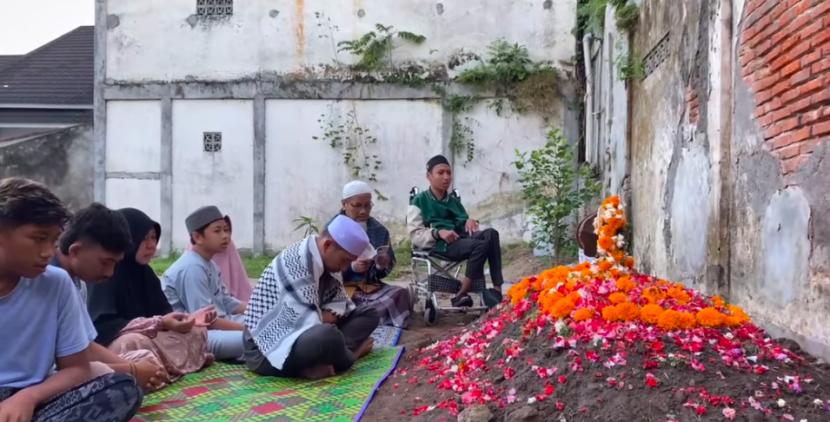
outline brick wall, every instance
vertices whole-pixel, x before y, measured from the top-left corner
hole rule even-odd
[[[808,158],[819,142],[825,142],[830,135],[830,0],[746,0],[739,47],[741,75],[754,94],[756,102],[755,116],[763,130],[765,147],[781,160],[782,171],[786,176],[797,170]]]
[[[690,124],[696,125],[699,121],[700,113],[700,107],[698,95],[697,90],[690,85],[686,90],[686,106],[687,118]]]

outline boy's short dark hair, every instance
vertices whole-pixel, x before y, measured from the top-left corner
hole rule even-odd
[[[71,245],[79,241],[90,241],[101,246],[104,250],[114,253],[126,253],[132,245],[132,241],[127,221],[121,213],[110,209],[99,203],[94,203],[89,206],[77,212],[71,221],[67,229],[60,238],[59,245],[61,253],[68,254]]]
[[[200,235],[204,236],[207,225],[206,225],[194,231],[195,233],[199,233]],[[192,233],[190,235],[190,241],[191,245],[195,245],[196,243]]]
[[[63,227],[71,216],[59,198],[50,191],[46,186],[31,180],[14,177],[0,180],[0,228],[14,228],[28,224],[41,225],[56,225]]]

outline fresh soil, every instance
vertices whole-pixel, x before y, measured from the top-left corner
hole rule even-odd
[[[770,369],[761,375],[723,365],[718,354],[706,349],[696,359],[706,367],[700,372],[682,360],[644,369],[649,361],[650,345],[640,344],[627,352],[625,362],[611,367],[604,364],[618,351],[578,346],[573,349],[552,347],[553,340],[545,335],[522,336],[524,319],[512,324],[493,340],[486,353],[491,357],[486,363],[491,368],[482,379],[493,384],[490,392],[494,397],[515,396],[513,403],[496,400],[487,405],[494,421],[545,421],[550,420],[585,421],[672,421],[727,421],[722,411],[728,405],[736,410],[735,421],[795,420],[820,421],[830,420],[827,401],[830,397],[830,366],[801,353],[796,344],[785,339],[781,342],[804,360],[782,363],[772,360],[763,361]],[[396,371],[381,388],[364,417],[368,421],[385,421],[397,419],[428,421],[454,421],[457,417],[448,409],[438,408],[418,414],[420,408],[453,402],[459,411],[465,410],[458,393],[438,387],[445,379],[421,364],[424,357],[435,355],[436,349],[414,348],[438,336],[448,338],[465,332],[455,325],[464,321],[445,321],[445,325],[423,329],[415,327],[408,338],[408,351]],[[523,342],[521,357],[504,364],[505,343],[515,339]],[[479,331],[483,322],[497,317],[500,311],[495,310],[469,326],[469,331]],[[666,353],[683,354],[682,350],[667,338],[663,341]],[[557,368],[550,376],[542,379],[534,365],[543,368]],[[798,387],[788,385],[784,376],[799,376]],[[647,372],[656,379],[656,387],[646,386]],[[545,385],[551,385],[556,392],[544,398]],[[575,357],[581,358],[581,370],[574,370]],[[750,397],[768,413],[754,409]],[[595,352],[591,360],[585,352]]]
[[[568,336],[550,321],[539,325],[538,310],[519,314],[511,304],[506,303],[479,318],[474,314],[441,314],[436,326],[425,326],[421,313],[414,314],[411,327],[404,332],[401,343],[407,351],[394,374],[383,384],[364,417],[365,421],[415,420],[435,422],[458,420],[458,414],[486,408],[490,416],[463,420],[472,421],[783,421],[830,421],[830,366],[802,353],[796,343],[785,339],[768,340],[763,332],[750,324],[745,330],[730,330],[728,336],[710,331],[696,344],[691,334],[655,334],[653,339],[625,338],[624,330],[612,341],[567,343]],[[505,250],[505,279],[515,282],[525,275],[538,273],[548,267],[546,260],[534,257],[526,247]],[[737,350],[743,366],[728,365],[724,360],[724,350]],[[463,360],[460,351],[481,347],[480,359]],[[732,345],[725,349],[713,343],[715,338]]]

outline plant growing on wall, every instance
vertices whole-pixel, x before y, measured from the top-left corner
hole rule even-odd
[[[322,114],[318,120],[322,134],[318,136],[312,136],[312,139],[325,141],[333,149],[341,152],[342,158],[352,177],[366,180],[372,182],[378,182],[378,173],[382,167],[383,163],[374,147],[378,141],[368,128],[361,125],[354,107],[343,116],[333,108],[335,107],[330,107],[328,112]],[[388,200],[380,191],[375,190],[376,195],[379,200]]]
[[[307,237],[313,234],[319,234],[319,227],[315,220],[311,217],[307,216],[301,216],[293,220],[293,223],[298,224],[293,231],[303,231],[303,237]]]
[[[572,147],[559,129],[550,128],[547,135],[547,141],[544,147],[528,152],[516,152],[516,160],[513,164],[518,171],[523,195],[528,207],[528,213],[535,223],[532,244],[538,248],[551,248],[554,255],[561,259],[575,257],[577,248],[573,235],[574,231],[575,213],[582,207],[598,195],[601,187],[589,165],[576,163]]]
[[[449,145],[450,149],[455,156],[464,155],[466,164],[470,163],[475,157],[475,141],[473,135],[472,125],[476,121],[468,116],[463,116],[460,114],[469,112],[472,108],[473,104],[478,101],[478,97],[455,95],[445,95],[443,101],[443,106],[452,116],[452,125]]]
[[[455,78],[456,82],[494,90],[497,96],[503,96],[510,100],[514,111],[521,113],[530,110],[542,112],[548,112],[553,105],[557,92],[558,72],[547,63],[533,61],[530,57],[527,48],[516,43],[512,44],[504,40],[496,40],[488,46],[487,58],[479,62],[477,66],[464,70]],[[498,100],[493,103],[497,114],[501,115],[504,103]]]
[[[615,66],[617,70],[617,78],[622,81],[630,82],[636,80],[642,80],[645,76],[645,65],[642,59],[629,54],[619,54],[615,60]]]
[[[630,31],[635,28],[639,17],[639,6],[629,0],[585,0],[580,2],[577,8],[577,19],[578,23],[585,32],[590,32],[597,36],[601,36],[603,32],[606,8],[609,4],[615,7],[615,16],[617,27],[623,30]]]
[[[354,40],[342,41],[338,43],[339,51],[346,51],[360,58],[354,67],[359,70],[368,71],[377,71],[384,67],[392,67],[392,51],[395,45],[394,40],[399,40],[415,44],[422,44],[426,39],[424,36],[406,31],[396,31],[393,26],[385,26],[381,24],[375,24],[376,31],[371,31]]]
[[[338,50],[335,45],[334,37],[334,33],[340,30],[338,26],[334,24],[331,18],[323,12],[318,11],[314,13],[317,22],[316,26],[321,29],[324,27],[328,30],[328,34],[322,34],[318,35],[318,38],[323,39],[329,39],[331,46],[333,57],[335,62],[338,63],[337,56]]]

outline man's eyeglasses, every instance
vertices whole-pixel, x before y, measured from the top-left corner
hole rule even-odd
[[[358,210],[365,210],[369,211],[373,208],[375,204],[372,202],[365,204],[359,204],[347,203],[350,207],[355,209]]]

